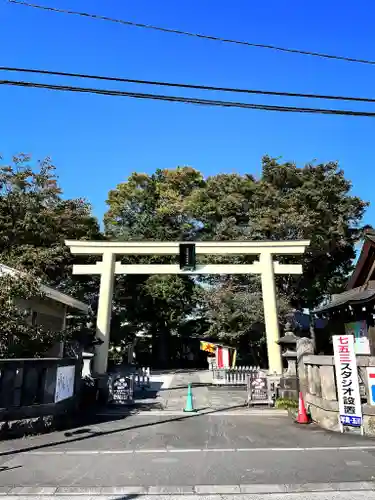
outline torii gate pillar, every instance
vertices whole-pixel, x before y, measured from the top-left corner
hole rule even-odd
[[[96,347],[96,354],[93,361],[95,373],[105,373],[107,369],[110,331],[111,316],[112,310],[113,289],[115,277],[115,271],[116,255],[111,252],[104,252],[102,259],[102,268],[101,273],[99,295],[97,315],[96,337],[102,341],[102,343]]]
[[[280,338],[278,312],[277,307],[277,298],[272,254],[268,253],[264,253],[260,255],[262,293],[264,313],[266,336],[267,349],[269,368],[271,373],[281,374],[283,365],[282,366],[281,347],[277,342]]]
[[[296,255],[303,254],[310,242],[306,240],[302,241],[287,241],[279,242],[265,241],[188,242],[195,245],[196,254],[213,255],[258,255],[260,259],[252,264],[231,265],[231,264],[197,265],[194,270],[183,270],[176,264],[161,265],[157,264],[145,265],[141,264],[125,265],[115,261],[117,256],[126,255],[179,255],[179,242],[146,242],[76,241],[66,240],[66,244],[74,255],[102,255],[102,260],[93,265],[73,265],[73,274],[84,275],[98,274],[101,276],[97,317],[97,338],[103,341],[101,345],[96,346],[96,354],[94,358],[94,371],[99,374],[106,373],[107,367],[114,280],[116,274],[225,274],[260,274],[261,276],[269,370],[270,373],[282,374],[281,346],[277,343],[280,337],[277,307],[277,299],[275,281],[275,274],[302,274],[302,266],[298,264],[281,264],[273,259],[273,255]]]

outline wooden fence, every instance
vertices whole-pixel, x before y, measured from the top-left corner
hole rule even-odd
[[[60,414],[76,409],[78,405],[81,379],[82,360],[78,358],[42,358],[38,359],[0,359],[0,421],[15,420]]]

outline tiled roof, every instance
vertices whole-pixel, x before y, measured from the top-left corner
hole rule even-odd
[[[371,288],[365,289],[353,289],[334,296],[332,300],[327,304],[315,310],[314,312],[317,313],[326,311],[346,305],[354,305],[368,302],[374,298],[375,298],[375,289]]]

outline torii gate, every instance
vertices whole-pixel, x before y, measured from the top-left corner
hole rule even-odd
[[[269,369],[270,373],[282,374],[282,368],[281,349],[277,342],[280,338],[276,299],[275,274],[302,274],[302,264],[282,264],[273,259],[273,255],[302,255],[311,242],[307,240],[297,241],[249,241],[173,242],[131,242],[66,240],[65,242],[73,255],[100,255],[102,260],[92,265],[73,265],[73,275],[90,275],[97,274],[101,275],[97,316],[96,335],[103,343],[96,347],[96,354],[94,358],[94,370],[100,374],[106,373],[107,367],[114,278],[116,274],[150,275],[155,274],[214,274],[218,275],[227,274],[261,274],[261,279]],[[116,256],[127,255],[181,255],[180,250],[182,246],[189,247],[196,255],[258,255],[259,259],[251,264],[216,264],[198,265],[188,269],[183,269],[177,264],[139,264],[125,265],[116,261]]]

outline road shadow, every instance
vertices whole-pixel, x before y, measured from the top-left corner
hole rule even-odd
[[[137,424],[130,427],[119,428],[103,431],[92,430],[87,426],[105,422],[106,420],[100,422],[97,419],[93,422],[73,431],[65,433],[65,436],[73,439],[67,439],[40,444],[26,446],[18,449],[14,449],[0,452],[0,457],[15,455],[32,451],[42,450],[51,447],[73,442],[81,442],[95,437],[112,435],[131,430],[139,429],[147,427],[160,425],[165,423],[182,421],[193,418],[197,418],[216,413],[244,408],[243,404],[239,405],[217,408],[210,411],[191,413],[181,414],[181,416],[171,417],[156,421],[149,422],[141,424]],[[130,415],[126,415],[122,414],[118,419],[123,419]],[[111,414],[111,421],[116,420]]]
[[[154,411],[162,411],[165,409],[161,401],[157,400],[160,384],[153,388],[137,388],[134,394],[134,401],[124,405],[108,404],[101,402],[81,404],[81,406],[75,413],[52,416],[48,416],[31,419],[15,421],[7,430],[0,429],[0,443],[13,440],[28,438],[35,436],[52,434],[54,432],[61,432],[80,427],[84,427],[111,421],[116,421],[125,417],[143,412]],[[105,419],[102,414],[105,408],[108,415]]]
[[[116,494],[113,495],[113,500],[131,500],[139,497],[143,497],[146,495],[142,494],[126,494],[122,496],[119,496]],[[106,498],[110,498],[112,496],[110,495],[105,495]],[[99,496],[98,499],[100,500],[101,496]],[[95,498],[94,496],[93,498]]]
[[[3,472],[20,468],[22,468],[22,466],[20,465],[11,467],[5,466],[0,466],[0,473]]]

